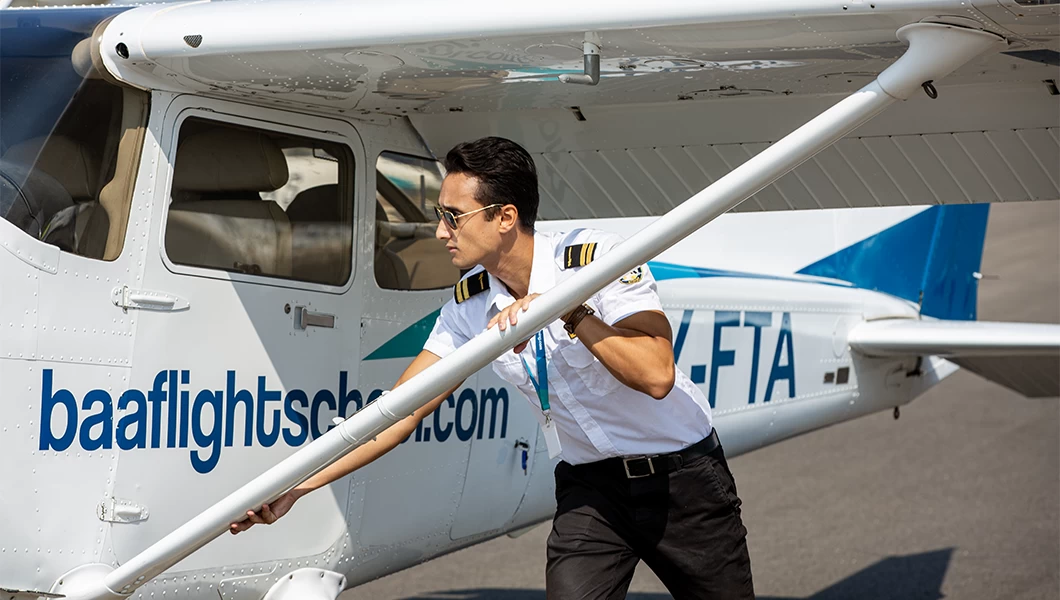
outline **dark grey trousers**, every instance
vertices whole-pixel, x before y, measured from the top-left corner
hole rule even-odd
[[[642,559],[656,574],[676,600],[705,600],[754,599],[754,593],[749,559],[736,487],[720,446],[716,450],[673,471],[636,479],[627,479],[618,459],[576,466],[561,462],[556,469],[557,511],[547,545],[546,587],[549,600],[605,600],[625,598],[636,564]]]

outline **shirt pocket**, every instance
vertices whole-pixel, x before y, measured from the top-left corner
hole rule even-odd
[[[560,373],[567,381],[571,382],[571,373],[591,392],[595,395],[603,395],[617,389],[621,384],[591,352],[578,339],[568,341],[564,340],[557,348],[557,353],[568,368],[562,368]],[[572,392],[577,392],[573,388]]]

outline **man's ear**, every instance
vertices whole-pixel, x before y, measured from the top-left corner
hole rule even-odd
[[[519,218],[518,210],[513,204],[506,204],[499,209],[500,211],[499,217],[500,221],[499,226],[499,231],[502,233],[507,233],[518,226]]]

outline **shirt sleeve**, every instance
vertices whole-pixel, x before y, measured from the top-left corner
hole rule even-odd
[[[468,341],[471,337],[468,333],[467,323],[460,314],[455,300],[450,300],[442,308],[423,349],[443,358]]]
[[[608,325],[612,325],[638,312],[647,311],[663,311],[655,280],[648,266],[644,263],[606,286],[591,299],[596,303],[598,317]],[[600,248],[603,252],[598,252],[598,258],[622,242],[622,238],[614,236],[600,243]]]

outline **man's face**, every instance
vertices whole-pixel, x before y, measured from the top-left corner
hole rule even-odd
[[[478,182],[475,178],[462,173],[453,173],[445,177],[440,191],[439,202],[441,208],[452,212],[457,218],[457,228],[451,228],[444,220],[440,221],[435,236],[445,243],[450,254],[453,265],[460,269],[468,269],[483,262],[483,259],[499,251],[501,244],[501,219],[497,218],[488,222],[484,211],[462,216],[485,206],[476,200]],[[488,205],[495,202],[491,199],[486,199]]]

